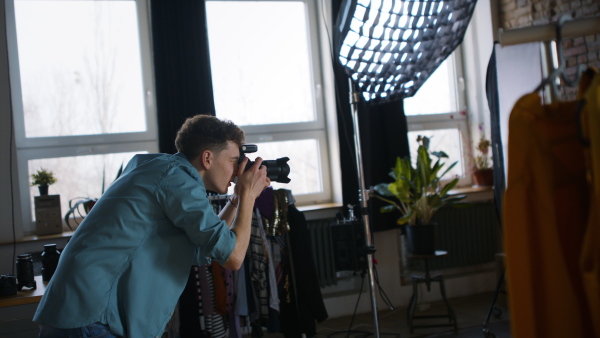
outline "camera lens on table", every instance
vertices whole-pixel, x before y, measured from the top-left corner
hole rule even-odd
[[[56,244],[44,244],[44,250],[41,255],[42,267],[42,281],[50,281],[57,267],[60,255],[60,253],[57,249]]]
[[[6,275],[0,275],[0,296],[9,296],[17,294],[17,292],[16,281],[15,276],[8,274]]]
[[[16,266],[17,274],[17,290],[20,291],[24,287],[32,288],[36,289],[36,282],[34,278],[33,260],[31,254],[22,254],[17,256]]]

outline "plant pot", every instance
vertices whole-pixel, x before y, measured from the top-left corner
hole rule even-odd
[[[98,201],[94,200],[90,200],[84,203],[84,209],[86,213],[89,213],[93,207],[96,203]]]
[[[42,196],[48,195],[49,187],[48,185],[41,185],[37,187],[39,188],[38,189],[40,194]]]
[[[435,224],[429,224],[425,225],[415,225],[406,227],[406,231],[409,248],[410,253],[417,255],[433,255],[435,252]]]
[[[485,169],[477,170],[474,172],[474,177],[476,185],[481,186],[493,186],[494,182],[493,178],[493,170],[494,169],[490,168],[489,169]]]

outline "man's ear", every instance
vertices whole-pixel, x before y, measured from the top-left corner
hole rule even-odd
[[[200,154],[200,158],[202,166],[207,169],[210,168],[210,167],[214,161],[214,157],[212,152],[209,150],[205,150]]]

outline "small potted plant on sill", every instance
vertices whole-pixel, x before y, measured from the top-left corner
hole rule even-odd
[[[493,173],[492,162],[489,155],[489,149],[491,146],[491,142],[487,139],[483,133],[478,143],[476,148],[477,154],[475,157],[475,167],[473,172],[474,178],[476,185],[481,186],[493,186]],[[480,130],[482,130],[482,126],[480,124]]]
[[[31,175],[32,180],[31,183],[32,186],[38,186],[38,189],[41,196],[48,195],[49,186],[57,182],[57,180],[53,172],[50,171],[43,168],[40,168],[37,172]]]
[[[416,168],[412,166],[410,158],[397,158],[395,168],[389,173],[395,182],[377,184],[371,191],[370,195],[390,204],[381,208],[380,212],[390,212],[398,209],[402,215],[396,222],[401,225],[406,225],[406,232],[410,249],[413,254],[433,254],[435,250],[435,226],[432,222],[432,218],[436,211],[445,206],[466,206],[467,204],[459,202],[467,196],[463,195],[448,195],[449,191],[459,182],[457,177],[447,183],[441,184],[441,178],[458,163],[454,162],[443,171],[442,170],[445,165],[441,160],[449,157],[443,151],[429,152],[429,138],[420,136],[416,139],[419,144],[416,162]],[[433,161],[432,156],[438,158]]]

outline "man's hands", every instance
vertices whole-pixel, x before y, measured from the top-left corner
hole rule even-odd
[[[258,157],[253,165],[245,171],[248,160],[246,157],[239,165],[237,175],[237,183],[235,187],[235,192],[231,199],[231,204],[237,207],[235,218],[230,229],[236,234],[236,243],[230,256],[223,266],[232,270],[238,270],[242,264],[249,244],[252,215],[255,200],[259,197],[263,190],[270,185],[270,180],[267,176],[267,167],[261,167],[262,158]]]
[[[247,199],[253,203],[256,198],[258,198],[264,189],[270,186],[270,180],[267,176],[267,172],[266,167],[260,165],[263,160],[261,157],[257,157],[255,162],[251,167],[246,170],[245,169],[249,160],[247,157],[239,164],[235,189],[236,200],[233,201],[239,204],[241,199]]]

